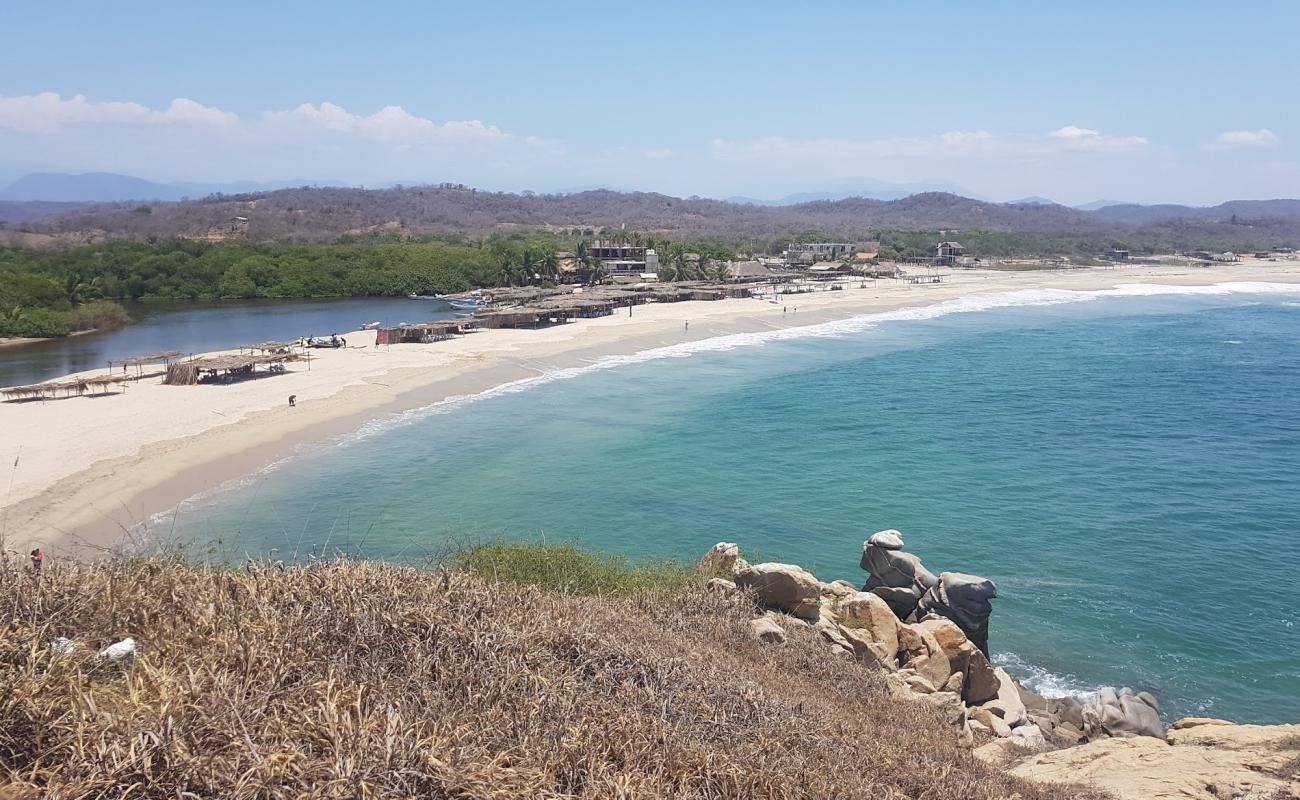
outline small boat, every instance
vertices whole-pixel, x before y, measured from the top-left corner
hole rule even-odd
[[[466,310],[468,311],[454,311],[454,316],[458,318],[465,318],[472,317],[474,312]]]
[[[478,299],[455,299],[445,298],[445,300],[453,309],[460,310],[476,310],[482,306],[482,301]]]
[[[436,295],[424,295],[413,293],[407,294],[408,299],[419,300],[437,300],[442,298]]]
[[[379,321],[374,321],[376,322],[365,323],[360,326],[359,330],[371,330],[379,328],[381,324]]]

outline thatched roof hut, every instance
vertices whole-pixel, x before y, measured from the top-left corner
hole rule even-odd
[[[414,324],[407,324],[394,327],[377,329],[376,344],[423,343],[444,340],[473,331],[478,325],[477,320],[466,318]]]
[[[293,353],[274,353],[261,355],[243,354],[232,354],[201,357],[184,362],[169,365],[163,383],[167,385],[194,385],[201,382],[226,383],[252,376],[257,366],[269,366],[271,371],[283,371],[283,363],[301,360],[310,360],[310,356]],[[206,381],[202,373],[208,373]]]

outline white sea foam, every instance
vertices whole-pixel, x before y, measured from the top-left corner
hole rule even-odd
[[[951,315],[1020,307],[1070,304],[1108,298],[1126,298],[1169,295],[1300,294],[1300,284],[1252,282],[1227,282],[1201,286],[1183,286],[1152,284],[1125,284],[1109,289],[1086,291],[1055,289],[1033,289],[971,294],[931,304],[857,315],[825,323],[748,333],[732,334],[648,349],[634,353],[602,357],[582,366],[557,369],[498,385],[475,394],[450,396],[430,404],[366,422],[359,429],[327,443],[333,445],[358,442],[419,421],[433,415],[449,413],[474,402],[522,392],[547,384],[572,379],[586,374],[669,358],[688,358],[696,354],[722,352],[770,343],[812,338],[840,338],[866,331],[885,323],[932,320]],[[320,445],[306,446],[250,475],[224,482],[182,502],[179,507],[184,511],[202,505],[231,490],[252,486],[262,477]],[[145,523],[147,528],[174,515],[175,508],[157,514]]]
[[[1071,697],[1082,699],[1092,696],[1106,687],[1086,682],[1071,674],[1057,674],[1025,661],[1015,653],[998,653],[993,656],[993,663],[1004,668],[1027,688],[1048,699]]]

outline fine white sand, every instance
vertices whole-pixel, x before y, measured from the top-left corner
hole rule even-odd
[[[783,297],[781,306],[754,299],[645,305],[607,317],[536,330],[491,330],[440,343],[375,348],[373,332],[348,332],[348,349],[315,351],[311,366],[291,364],[288,373],[230,385],[163,386],[158,378],[127,384],[124,392],[104,397],[75,397],[44,402],[0,403],[0,532],[5,547],[23,552],[37,545],[57,553],[80,555],[115,542],[126,529],[202,490],[279,460],[299,445],[355,429],[366,420],[558,368],[578,365],[603,355],[629,353],[661,345],[728,334],[819,323],[863,313],[930,304],[974,293],[1043,288],[1093,290],[1134,283],[1197,285],[1242,281],[1300,283],[1300,262],[1247,262],[1210,268],[1134,266],[1051,272],[957,271],[939,284],[914,285],[886,279],[839,291]],[[297,408],[286,405],[290,394],[297,395]]]

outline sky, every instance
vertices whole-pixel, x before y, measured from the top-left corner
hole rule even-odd
[[[995,201],[1039,195],[1072,205],[1101,199],[1195,204],[1300,195],[1300,0],[1023,2],[729,2],[407,2],[359,3],[245,0],[199,3],[12,0],[0,5],[0,186],[27,172],[115,172],[163,182],[303,181],[369,185],[457,182],[492,190],[564,191],[595,186],[687,196],[775,198],[798,192],[870,190],[892,185],[949,189]]]

